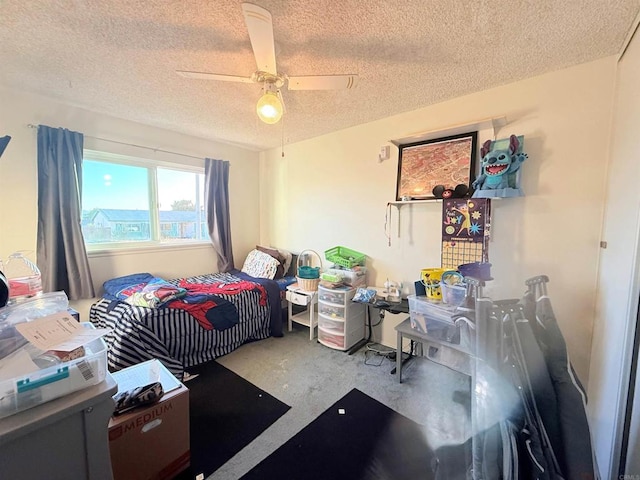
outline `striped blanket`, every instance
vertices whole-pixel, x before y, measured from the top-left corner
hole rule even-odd
[[[239,313],[239,323],[224,330],[204,329],[196,319],[183,309],[142,307],[102,298],[90,308],[89,320],[99,328],[109,328],[113,331],[104,337],[108,346],[107,357],[110,370],[118,370],[156,357],[175,375],[181,379],[186,368],[209,361],[231,352],[244,343],[269,337],[273,329],[270,301],[264,302],[264,288],[254,288],[228,294],[217,292],[217,296],[234,304]],[[217,273],[170,281],[178,285],[182,281],[201,284],[238,283],[247,281],[229,273]],[[275,307],[279,311],[280,306],[278,302]]]

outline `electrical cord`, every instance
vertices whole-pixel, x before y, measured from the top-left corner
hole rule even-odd
[[[395,349],[388,347],[375,343],[371,343],[366,346],[367,350],[375,353],[381,355],[385,356],[395,352]]]
[[[365,357],[364,361],[365,365],[377,366],[381,366],[385,359],[389,360],[391,362],[395,362],[396,358],[396,350],[389,347],[379,346],[385,348],[375,348],[377,344],[372,342],[373,327],[380,325],[384,319],[385,315],[385,310],[379,308],[379,321],[373,325],[371,321],[370,305],[366,303],[366,309],[365,313],[366,319],[366,323],[368,327],[368,335],[366,341]],[[414,345],[412,340],[409,352],[402,351],[402,354],[407,356],[407,359],[413,355]],[[379,362],[372,363],[370,358],[376,358],[380,357]]]
[[[370,327],[375,327],[381,324],[385,316],[385,314],[384,310],[380,310],[379,313],[379,321],[375,324],[371,325],[370,321],[369,324],[370,322]]]
[[[384,362],[385,359],[395,363],[396,359],[396,350],[376,343],[368,343],[365,348],[365,357],[364,361],[365,365],[376,366],[381,366]],[[408,352],[403,350],[402,355],[408,358],[412,355],[412,352]],[[379,358],[379,361],[371,361],[375,358]]]

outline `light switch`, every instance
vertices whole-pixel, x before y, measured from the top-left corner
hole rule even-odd
[[[379,161],[381,162],[390,158],[390,146],[386,145],[382,146],[381,146],[379,154]]]

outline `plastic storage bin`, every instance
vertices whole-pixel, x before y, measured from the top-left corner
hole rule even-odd
[[[425,296],[408,295],[408,300],[410,315],[412,322],[427,318],[434,319],[446,322],[451,322],[451,316],[455,313],[456,307],[455,305],[446,304],[439,301],[434,301],[429,299]],[[424,324],[424,321],[419,322]]]
[[[323,288],[319,290],[319,300],[339,305],[344,305],[347,299],[347,295],[351,292],[348,290],[341,289],[329,290]]]
[[[411,327],[434,341],[444,345],[448,345],[457,350],[461,350],[467,353],[472,351],[472,347],[474,338],[472,329],[467,322],[459,319],[454,323],[452,316],[456,310],[456,306],[430,301],[424,296],[409,295],[408,299],[410,314],[410,321]]]
[[[455,306],[448,306],[444,304],[431,302],[425,297],[418,297],[411,295],[408,298],[410,314],[410,321],[411,327],[422,333],[427,334],[437,340],[452,343],[459,343],[459,331],[456,336],[457,328],[451,318],[455,310]]]
[[[323,302],[319,302],[318,309],[319,314],[327,317],[341,319],[345,319],[345,307],[337,306],[329,304]]]
[[[357,287],[366,285],[366,267],[357,266],[352,269],[347,269],[331,268],[326,270],[321,276],[323,280],[336,283],[341,282],[353,287]]]
[[[438,341],[455,345],[460,345],[460,329],[452,322],[447,322],[427,318],[426,319],[426,332],[430,338]]]
[[[337,246],[325,251],[325,258],[329,261],[346,268],[352,268],[358,265],[362,266],[365,264],[366,256],[359,252],[341,246]]]
[[[345,337],[341,335],[332,334],[319,328],[318,333],[318,338],[320,342],[333,347],[337,349],[345,349]]]
[[[9,289],[9,300],[27,297],[39,294],[42,290],[41,273],[37,266],[20,252],[17,252],[10,255],[3,269],[3,271],[8,281]]]
[[[344,335],[345,322],[343,321],[329,319],[322,316],[320,316],[319,321],[319,327],[324,330],[328,333],[332,333],[340,335]]]
[[[441,282],[440,286],[442,294],[442,301],[447,304],[457,306],[461,305],[464,301],[466,293],[466,287],[462,285],[449,285],[445,283]]]
[[[33,372],[0,381],[0,418],[5,417],[79,390],[98,384],[105,379],[107,371],[106,344],[100,337],[84,346],[85,356],[66,362],[58,363]],[[33,357],[40,355],[42,351],[28,345],[24,349]],[[91,323],[83,323],[84,328],[95,328]]]
[[[467,375],[472,375],[471,359],[470,356],[456,349],[451,348],[446,345],[430,342],[426,342],[423,346],[426,350],[425,355],[431,360],[435,362]]]

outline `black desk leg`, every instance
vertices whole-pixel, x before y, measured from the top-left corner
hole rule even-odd
[[[348,350],[348,355],[351,355],[356,352],[361,348],[367,343],[367,339],[362,339],[353,346]]]
[[[406,359],[401,360],[402,368],[409,361],[413,358],[414,354],[413,355],[414,349],[414,340],[410,340],[410,352],[407,357]],[[390,372],[390,374],[396,374],[397,369],[395,366]],[[401,356],[403,352],[401,350],[400,354]],[[398,354],[396,351],[396,355]]]

